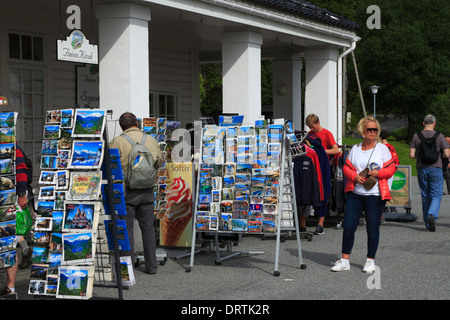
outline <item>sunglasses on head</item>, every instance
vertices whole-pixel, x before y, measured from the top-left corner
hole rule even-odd
[[[371,132],[378,132],[378,128],[367,128],[366,131]]]

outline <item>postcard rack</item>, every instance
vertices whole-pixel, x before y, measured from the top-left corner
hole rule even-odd
[[[268,171],[257,169],[258,174],[263,176],[263,193],[259,195],[261,209],[257,209],[258,205],[255,205],[258,193],[257,187],[253,188],[253,181],[255,173],[254,166],[250,165],[251,171],[251,190],[248,194],[248,211],[239,208],[233,203],[242,201],[242,193],[235,192],[235,197],[231,196],[233,209],[231,216],[222,203],[227,200],[223,195],[225,191],[220,187],[219,195],[221,198],[220,209],[213,209],[213,205],[219,200],[212,198],[200,199],[202,187],[205,183],[205,172],[201,170],[206,167],[208,169],[210,163],[205,163],[205,159],[210,158],[204,148],[204,138],[207,128],[203,128],[201,136],[199,168],[197,175],[197,185],[196,192],[193,229],[190,256],[190,264],[186,271],[190,271],[194,264],[194,255],[199,252],[207,252],[207,250],[195,250],[195,244],[196,234],[208,232],[214,234],[214,241],[216,258],[215,263],[219,265],[223,261],[239,255],[250,255],[261,254],[265,252],[237,252],[231,253],[224,257],[220,255],[219,237],[232,234],[261,235],[276,235],[274,276],[280,276],[279,261],[281,237],[281,232],[295,230],[297,241],[299,268],[306,269],[302,261],[300,238],[298,219],[296,212],[295,189],[293,178],[293,169],[288,139],[285,135],[283,125],[272,126],[268,125],[267,130],[270,143],[272,128],[277,127],[280,131],[276,152],[267,151],[268,164],[273,158],[273,154],[277,155],[279,170],[273,174],[273,166]],[[295,221],[290,229],[283,227],[282,217],[288,213]],[[268,143],[262,147],[255,146],[255,150],[276,150]],[[229,159],[225,152],[223,166],[229,165]],[[225,189],[226,168],[224,166],[222,177]],[[263,202],[266,206],[266,198],[268,203],[276,205],[263,208]],[[211,207],[200,209],[204,203],[209,203]],[[244,126],[235,126],[235,129],[240,131]],[[230,252],[231,246],[229,242],[226,250]],[[235,150],[239,155],[239,145]],[[238,183],[238,172],[235,178]],[[236,140],[241,141],[239,135]],[[215,189],[214,185],[211,189]]]

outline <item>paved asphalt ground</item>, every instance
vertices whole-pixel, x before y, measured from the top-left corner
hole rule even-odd
[[[351,261],[351,270],[338,273],[331,272],[330,268],[340,256],[342,232],[334,223],[328,224],[323,235],[313,236],[312,241],[301,240],[302,261],[306,266],[305,270],[300,268],[296,238],[289,238],[280,244],[279,268],[280,276],[274,276],[276,237],[244,236],[237,246],[232,246],[232,251],[264,251],[261,255],[243,255],[224,261],[219,265],[215,265],[215,252],[196,254],[193,267],[190,272],[185,272],[190,262],[190,256],[180,259],[172,258],[187,252],[183,249],[175,252],[169,251],[169,258],[164,265],[160,265],[157,274],[151,275],[143,273],[143,267],[135,269],[136,285],[123,291],[123,300],[159,300],[164,306],[168,305],[165,301],[170,300],[175,303],[174,314],[181,314],[189,305],[194,306],[221,304],[225,301],[240,304],[262,304],[277,301],[294,300],[450,300],[450,194],[442,197],[440,215],[435,232],[430,232],[425,229],[422,219],[421,208],[421,198],[416,177],[412,177],[412,213],[419,218],[413,222],[389,221],[381,227],[381,239],[375,263],[379,266],[377,275],[368,275],[361,271],[366,258],[366,233],[365,226],[358,227]],[[26,293],[29,281],[29,268],[19,271],[16,285],[20,300],[38,300]],[[95,300],[116,299],[120,296],[117,287],[94,286],[94,296]],[[4,286],[5,274],[0,272],[0,286]],[[224,256],[230,253],[226,251],[220,254]],[[313,231],[315,227],[311,226],[307,229]],[[293,308],[301,307],[292,303]],[[224,305],[221,312],[225,313]]]

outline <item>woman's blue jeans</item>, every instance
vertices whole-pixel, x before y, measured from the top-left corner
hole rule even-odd
[[[438,219],[443,189],[443,172],[441,168],[433,167],[427,167],[425,168],[419,168],[417,171],[419,187],[420,187],[422,199],[422,206],[423,220],[428,228],[427,222],[429,214],[433,216],[436,221]]]
[[[355,238],[355,234],[362,212],[365,212],[367,236],[367,257],[374,259],[377,251],[379,242],[381,213],[382,201],[380,196],[366,196],[358,195],[350,191],[347,195],[346,206],[343,224],[343,231],[342,254],[351,254]]]

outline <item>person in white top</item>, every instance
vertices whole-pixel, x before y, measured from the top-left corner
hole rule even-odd
[[[380,125],[376,119],[372,117],[366,117],[361,119],[358,125],[358,130],[363,137],[363,142],[354,146],[351,150],[346,160],[343,171],[347,181],[345,189],[347,196],[343,225],[342,256],[330,270],[335,271],[350,270],[349,258],[354,244],[355,234],[362,212],[365,212],[368,247],[367,258],[363,271],[370,273],[376,270],[374,260],[378,248],[382,201],[386,200],[390,200],[390,195],[388,179],[392,177],[396,170],[396,164],[388,148],[383,144],[377,142],[380,131]]]

